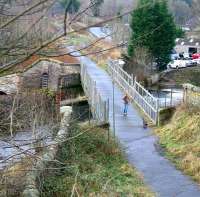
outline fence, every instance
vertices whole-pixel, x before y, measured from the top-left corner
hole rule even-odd
[[[139,107],[153,122],[155,124],[157,124],[158,120],[159,112],[159,100],[156,98],[151,94],[140,84],[135,80],[134,81],[133,76],[129,75],[128,73],[124,71],[122,67],[113,61],[110,60],[108,64],[108,72],[111,77],[112,77],[113,81],[119,85],[129,96]]]
[[[87,96],[91,111],[94,119],[99,123],[108,123],[109,119],[109,99],[105,100],[103,100],[101,96],[98,92],[96,86],[96,82],[93,80],[92,79],[88,73],[86,68],[83,63],[81,66],[81,79],[83,88],[86,95]]]
[[[183,94],[184,94],[182,89],[162,89],[160,90],[150,90],[150,92],[154,97],[158,98],[159,105],[159,109],[173,107],[175,107],[183,102]]]

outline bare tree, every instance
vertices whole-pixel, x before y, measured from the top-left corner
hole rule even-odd
[[[193,17],[192,11],[191,7],[185,2],[180,0],[173,1],[175,0],[170,0],[169,3],[169,5],[170,9],[174,16],[176,23],[180,25],[186,25],[186,24],[189,20],[190,19]]]
[[[122,16],[129,14],[132,10],[126,12],[109,18],[100,22],[81,28],[72,31],[69,27],[90,10],[93,5],[93,3],[81,8],[79,12],[69,18],[66,16],[66,8],[64,13],[59,17],[63,17],[62,29],[57,30],[52,24],[56,18],[52,14],[52,8],[56,1],[48,0],[44,1],[34,1],[24,0],[23,3],[16,1],[10,3],[10,1],[4,1],[0,6],[0,30],[2,42],[0,44],[0,60],[4,69],[9,67],[10,68],[17,63],[21,62],[35,54],[41,53],[52,44],[54,44],[60,39],[64,37],[87,29],[96,25],[101,25],[110,21],[115,20]],[[19,152],[10,156],[10,157],[3,159],[4,163],[13,158],[21,155],[25,155],[31,160],[40,159],[38,155],[32,152],[33,148],[36,149],[44,148],[49,145],[40,144],[54,134],[49,135],[39,136],[36,131],[47,125],[50,130],[58,126],[56,109],[54,101],[41,92],[32,92],[30,93],[25,91],[14,97],[10,97],[9,99],[0,101],[0,130],[3,131],[11,132],[12,136],[16,132],[22,130],[30,130],[36,138],[32,141],[25,141],[25,145],[33,144],[34,146],[27,150],[24,150],[21,145],[17,144],[13,141],[11,135],[11,141],[7,141],[10,148],[16,148]],[[96,54],[111,50],[123,46],[128,43],[120,43],[105,49],[101,49],[84,55]],[[89,47],[94,45],[99,41],[97,40],[87,46]],[[68,55],[73,55],[71,51]]]

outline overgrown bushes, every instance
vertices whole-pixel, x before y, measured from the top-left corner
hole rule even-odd
[[[121,152],[117,145],[112,140],[108,142],[107,139],[107,130],[100,128],[86,126],[82,127],[75,126],[71,130],[70,137],[68,141],[60,147],[59,153],[57,160],[63,164],[50,166],[50,168],[57,169],[52,171],[47,171],[43,184],[43,190],[42,197],[52,196],[56,197],[65,196],[71,196],[72,192],[76,196],[107,196],[111,197],[118,196],[133,196],[137,197],[148,196],[153,196],[143,184],[141,180],[135,171],[127,162],[123,157]]]
[[[11,132],[13,133],[17,131],[32,130],[38,127],[38,126],[42,126],[46,124],[52,123],[56,121],[56,107],[54,101],[54,95],[51,93],[47,91],[43,91],[37,90],[39,91],[25,91],[16,95],[10,96],[4,96],[4,95],[0,97],[0,133],[6,133]]]

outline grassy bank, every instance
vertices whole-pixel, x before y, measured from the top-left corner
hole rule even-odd
[[[177,85],[181,85],[185,83],[190,83],[197,86],[200,86],[200,66],[196,66],[196,67],[187,68],[171,71],[173,72],[167,73],[165,77],[169,79],[174,80],[174,81]]]
[[[63,167],[61,169],[47,172],[48,176],[44,180],[42,197],[52,196],[56,197],[65,196],[71,196],[72,193],[75,196],[107,196],[112,197],[122,196],[147,197],[154,196],[146,186],[145,187],[140,176],[127,162],[124,158],[120,149],[112,140],[107,141],[107,132],[105,129],[86,126],[79,127],[75,126],[71,131],[71,136],[79,136],[72,139],[60,147],[58,156],[58,160],[66,165],[52,166],[58,168]],[[65,166],[68,168],[63,168]]]
[[[169,124],[160,128],[155,131],[160,138],[160,143],[162,147],[163,147],[168,158],[172,160],[178,168],[182,170],[185,174],[189,175],[196,181],[200,184],[200,110],[196,108],[186,107],[180,107],[176,112],[174,116]]]

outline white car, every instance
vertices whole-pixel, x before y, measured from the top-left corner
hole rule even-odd
[[[170,59],[173,61],[174,60],[176,60],[180,58],[178,53],[174,53],[170,55]]]
[[[200,65],[200,58],[196,59],[191,60],[194,62],[196,62],[197,65]]]
[[[198,62],[197,64],[197,61],[191,60],[185,60],[186,62],[186,66],[189,67],[193,66],[197,66]]]
[[[191,57],[189,53],[184,53],[183,55],[184,59],[190,59]]]
[[[186,68],[187,66],[187,61],[185,60],[174,60],[170,62],[169,62],[167,66],[167,68],[177,69],[182,68]]]

